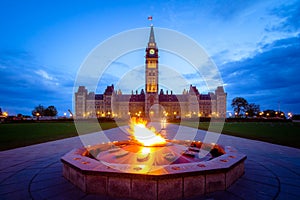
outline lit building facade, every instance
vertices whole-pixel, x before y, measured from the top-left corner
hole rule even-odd
[[[84,86],[80,86],[75,94],[75,116],[78,118],[93,118],[97,117],[118,118],[128,118],[134,116],[150,118],[154,117],[179,118],[208,117],[226,117],[226,107],[227,93],[224,92],[223,86],[217,87],[215,91],[207,94],[201,94],[196,87],[191,85],[188,90],[184,90],[182,94],[175,94],[171,91],[167,91],[159,90],[159,80],[158,49],[155,40],[153,27],[151,25],[149,41],[146,49],[145,64],[145,91],[143,88],[138,94],[138,90],[134,93],[130,94],[124,94],[119,90],[115,90],[114,85],[107,86],[103,94],[96,94],[93,92],[89,92]]]

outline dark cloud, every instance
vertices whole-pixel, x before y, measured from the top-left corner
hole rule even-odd
[[[299,35],[297,37],[289,38],[275,41],[271,44],[265,45],[261,50],[261,52],[252,57],[236,62],[228,63],[221,67],[224,80],[224,82],[228,84],[226,88],[230,95],[229,101],[236,96],[241,96],[248,97],[251,101],[262,104],[261,106],[264,107],[273,106],[279,104],[275,102],[282,102],[283,105],[286,104],[286,109],[294,109],[300,113],[300,91],[299,93],[300,84],[298,75],[300,68],[300,39]]]
[[[282,31],[293,32],[299,30],[300,26],[300,1],[298,0],[297,0],[293,2],[291,1],[272,9],[270,12],[271,15],[274,15],[282,19],[279,23],[273,26],[269,27],[266,28],[267,31]]]

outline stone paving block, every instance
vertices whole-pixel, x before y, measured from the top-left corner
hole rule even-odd
[[[86,182],[87,188],[86,192],[88,193],[101,194],[106,194],[107,192],[107,178],[106,176],[94,175],[86,175]]]
[[[225,190],[225,173],[218,173],[214,174],[207,174],[206,177],[206,184],[205,182],[206,187],[205,189],[206,193],[207,193],[220,190]]]
[[[41,171],[41,173],[40,171],[36,177],[35,177],[34,181],[38,182],[39,181],[48,180],[46,179],[51,179],[56,176],[62,176],[62,173],[57,172],[53,173],[46,173],[45,171]]]
[[[25,169],[29,166],[31,165],[28,163],[23,163],[21,164],[17,164],[16,166],[16,164],[12,166],[8,166],[5,168],[0,170],[5,170],[7,172],[18,172]]]
[[[246,173],[243,176],[243,178],[246,180],[254,181],[262,184],[272,185],[270,186],[278,187],[279,185],[279,183],[276,177],[275,176],[271,177],[263,177],[259,175]]]
[[[278,176],[281,177],[281,176],[284,177],[294,178],[296,174],[289,170],[290,169],[284,168],[274,163],[270,162],[264,162],[263,164],[270,170]]]
[[[31,190],[31,193],[34,198],[32,199],[50,199],[50,197],[55,196],[64,196],[64,194],[68,191],[80,191],[80,192],[82,191],[75,186],[70,183],[67,184],[59,184],[55,186],[51,187],[49,187],[46,185],[44,185],[45,187],[39,190],[34,190],[36,191]]]
[[[8,184],[18,184],[22,182],[26,182],[29,183],[33,176],[32,174],[32,176],[26,175],[22,175],[14,174],[14,175],[6,179],[3,183]]]
[[[243,200],[242,198],[235,195],[227,191],[216,191],[218,192],[213,192],[205,195],[205,200],[224,200],[222,199],[227,200]]]
[[[1,172],[0,175],[0,182],[2,182],[15,174],[14,172]]]
[[[74,200],[78,199],[78,200],[83,198],[88,195],[83,192],[75,188],[74,189],[68,190],[63,193],[57,194],[55,194],[55,193],[45,199],[58,200]],[[98,197],[97,199],[99,199]]]
[[[274,174],[272,173],[268,170],[264,169],[265,170],[250,169],[245,169],[245,174],[253,174],[258,175],[262,177],[274,177]]]
[[[1,200],[14,200],[21,199],[19,200],[24,199],[31,199],[30,195],[27,189],[25,190],[23,190],[15,192],[8,193],[0,196],[1,198]]]
[[[147,180],[147,182],[146,182],[142,179],[132,179],[132,189],[131,193],[132,198],[136,199],[140,199],[147,200],[157,199],[157,181],[155,180]]]
[[[21,183],[5,184],[1,184],[0,187],[0,195],[9,193],[16,192],[20,191],[25,190],[28,188],[28,182],[23,182]]]
[[[29,188],[33,193],[33,191],[42,190],[46,188],[55,187],[60,186],[58,185],[70,184],[71,186],[71,183],[63,177],[53,177],[53,179],[49,179],[35,182],[31,182],[30,188]]]
[[[276,199],[281,200],[298,200],[300,199],[300,195],[294,195],[289,193],[281,192],[280,193]]]
[[[43,168],[43,171],[46,173],[53,173],[51,174],[55,173],[62,174],[63,167],[61,166],[56,166],[58,167],[53,167],[49,168],[51,167]]]
[[[244,200],[262,199],[262,200],[266,199],[267,200],[274,199],[274,197],[258,193],[257,192],[256,190],[251,189],[247,188],[247,185],[242,185],[234,184],[227,190],[236,196]]]
[[[300,185],[296,186],[284,184],[281,184],[281,189],[280,187],[281,192],[293,195],[298,196],[300,200]]]
[[[247,194],[251,194],[251,196],[262,196],[262,197],[266,196],[270,198],[274,198],[275,197],[277,193],[279,188],[277,187],[272,186],[259,183],[259,182],[247,180],[242,178],[238,180],[237,184],[235,184],[228,189],[228,191],[232,191],[231,192],[240,194],[241,190],[245,192],[245,196],[242,197],[245,198],[247,197]],[[236,189],[237,188],[239,189]],[[255,194],[252,194],[253,193]],[[256,198],[257,200],[257,197]]]
[[[300,177],[293,178],[285,177],[280,177],[280,183],[283,185],[288,184],[286,185],[296,186],[300,186]]]
[[[128,178],[110,177],[108,179],[108,195],[114,197],[130,197],[131,195],[131,180]]]
[[[187,198],[193,196],[201,195],[205,193],[205,175],[199,175],[201,176],[184,177],[184,190],[183,188],[184,194],[184,198]]]
[[[182,178],[174,178],[170,179],[158,180],[158,200],[166,200],[177,199],[181,199],[183,196],[183,187]]]

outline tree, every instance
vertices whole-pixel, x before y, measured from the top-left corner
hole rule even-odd
[[[248,104],[248,106],[246,108],[246,113],[247,113],[246,115],[250,117],[257,116],[259,115],[260,111],[260,106],[254,103],[250,103],[252,104]]]
[[[248,104],[247,100],[241,97],[237,97],[233,99],[231,105],[233,107],[236,114],[234,115],[239,116],[240,116],[241,111],[242,112],[245,112],[246,108],[247,108]]]
[[[53,106],[49,106],[47,107],[49,108],[45,109],[44,114],[44,116],[52,116],[52,117],[56,116],[58,112],[57,113],[57,109]]]
[[[43,116],[44,114],[45,109],[43,105],[42,107],[41,103],[40,105],[36,106],[32,112],[32,115],[35,116],[40,117],[38,116]]]
[[[0,107],[0,115],[2,115],[2,109]]]
[[[286,118],[284,112],[280,111],[277,111],[269,109],[267,110],[265,110],[263,111],[261,116],[263,117],[272,118]]]
[[[32,115],[35,116],[39,117],[40,116],[56,116],[58,112],[57,113],[57,109],[52,105],[47,107],[48,108],[43,107],[45,106],[39,105],[37,107],[36,106],[32,112]]]

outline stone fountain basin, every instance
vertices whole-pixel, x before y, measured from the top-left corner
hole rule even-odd
[[[220,190],[225,190],[237,180],[244,172],[244,163],[246,155],[239,153],[235,148],[228,146],[224,147],[225,154],[208,161],[204,161],[188,163],[174,164],[163,166],[158,166],[150,171],[143,171],[141,165],[121,164],[112,164],[108,165],[104,163],[86,156],[83,156],[86,151],[84,148],[79,149],[75,149],[65,155],[61,159],[63,166],[63,176],[86,193],[99,194],[119,198],[142,199],[179,199],[192,197]]]

